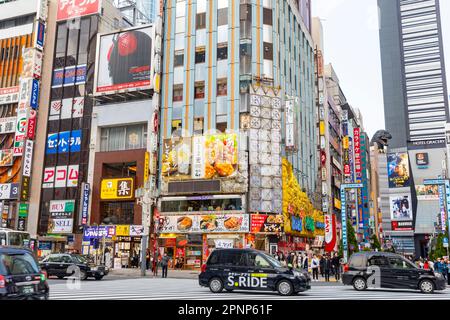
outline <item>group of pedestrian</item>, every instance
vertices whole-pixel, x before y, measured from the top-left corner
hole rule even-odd
[[[147,250],[146,257],[146,265],[147,271],[151,266],[151,270],[153,274],[153,276],[157,277],[158,275],[158,268],[161,267],[162,273],[162,278],[167,278],[167,276],[168,266],[171,259],[170,258],[167,253],[163,253],[165,254],[163,256],[159,255],[156,257],[152,255],[151,255],[149,250]]]
[[[342,269],[341,264],[341,260],[337,253],[332,254],[324,254],[320,255],[316,254],[308,254],[305,252],[291,252],[285,255],[283,252],[277,252],[274,257],[280,262],[282,266],[291,267],[298,269],[302,269],[312,274],[313,281],[319,281],[319,273],[323,279],[324,278],[326,282],[330,282],[330,276],[334,275],[336,281],[340,281]]]
[[[427,259],[420,258],[415,260],[415,263],[418,268],[426,270],[432,270],[441,274],[447,279],[448,285],[450,285],[450,262],[448,257],[440,257],[442,258],[438,258],[434,261]]]

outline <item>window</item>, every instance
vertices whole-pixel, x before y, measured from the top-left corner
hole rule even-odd
[[[220,255],[220,251],[213,251],[210,256],[207,263],[209,265],[218,265],[219,263]]]
[[[180,120],[172,120],[172,125],[171,123],[172,129],[172,133],[177,130],[181,130],[182,126],[182,121]]]
[[[101,152],[107,152],[125,150],[141,149],[146,147],[147,133],[147,124],[139,124],[137,125],[123,126],[119,127],[103,128],[101,131]]]
[[[263,11],[263,24],[272,26],[273,24],[273,17],[272,10],[268,8],[264,8]]]
[[[177,85],[173,87],[173,102],[176,102],[183,101],[183,86]]]
[[[269,60],[273,60],[273,44],[271,43],[264,42],[264,59]]]
[[[7,275],[13,275],[30,274],[39,273],[39,268],[35,260],[31,254],[25,253],[23,254],[0,254],[0,274]]]
[[[224,133],[226,132],[227,127],[227,123],[225,122],[220,122],[222,123],[217,123],[216,125],[216,129],[221,132]]]
[[[218,10],[218,26],[225,25],[229,24],[228,23],[228,8],[223,8]]]
[[[389,262],[392,268],[397,269],[415,269],[415,266],[408,261],[399,257],[400,258],[395,257],[393,258],[389,258]]]
[[[73,262],[70,256],[65,255],[63,256],[62,257],[62,262],[65,263],[71,263]]]
[[[195,118],[194,121],[194,134],[201,135],[203,134],[204,120],[204,118]]]
[[[217,82],[217,96],[226,96],[227,94],[227,79],[218,79]]]
[[[258,268],[271,268],[271,266],[269,262],[262,256],[258,254],[254,253],[249,253],[248,255],[247,253],[248,265],[248,266]]]
[[[365,259],[365,257],[366,256],[358,254],[360,255],[353,255],[350,260],[349,265],[352,268],[364,268],[366,264]]]
[[[202,82],[196,82],[195,85],[195,99],[201,99],[205,98],[205,84],[202,80]]]
[[[222,253],[220,259],[220,264],[221,264],[225,266],[246,266],[245,256],[246,255],[241,252],[237,251],[222,251]]]
[[[184,51],[177,51],[176,53],[175,51],[174,63],[174,67],[179,67],[184,65]]]
[[[387,261],[386,257],[378,256],[372,256],[368,261],[368,266],[382,266],[384,267],[389,265],[388,260]]]
[[[195,63],[204,63],[205,61],[205,48],[199,48],[196,50],[195,59]]]
[[[224,44],[220,44],[218,45],[217,54],[217,61],[224,60],[228,59],[228,47],[226,43]]]
[[[204,12],[205,13],[200,13],[196,15],[196,29],[198,30],[207,28],[206,27],[206,13]]]

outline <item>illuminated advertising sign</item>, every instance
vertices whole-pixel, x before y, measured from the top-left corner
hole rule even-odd
[[[94,14],[99,14],[101,7],[101,0],[58,0],[57,17],[57,21],[67,20],[81,17]]]
[[[409,159],[408,155],[405,151],[404,153],[392,153],[387,155],[388,176],[389,184],[389,188],[396,188],[409,187],[410,185],[409,163]]]

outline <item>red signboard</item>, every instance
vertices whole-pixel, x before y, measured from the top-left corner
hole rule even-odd
[[[413,229],[413,222],[411,221],[391,221],[392,232],[393,231],[412,231]]]
[[[256,214],[251,216],[251,233],[256,233],[260,232],[261,229],[266,221],[267,215],[256,215]]]
[[[28,139],[33,140],[35,139],[36,123],[36,111],[34,110],[30,110],[30,118],[28,119],[27,136]]]
[[[94,14],[96,14],[100,12],[101,5],[100,4],[101,0],[59,0],[58,2],[57,21],[66,20],[84,16]]]
[[[354,157],[355,169],[357,180],[360,180],[361,176],[362,168],[361,163],[361,159],[360,140],[360,128],[354,128]]]
[[[320,153],[320,157],[322,166],[325,166],[326,164],[326,152],[323,150],[321,150]]]
[[[336,216],[333,214],[327,214],[324,216],[325,232],[325,251],[328,252],[333,252],[335,248],[336,244]]]

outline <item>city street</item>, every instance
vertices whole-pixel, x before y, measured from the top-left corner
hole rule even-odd
[[[72,289],[67,286],[68,280],[50,280],[50,300],[111,300],[115,299],[122,300],[245,300],[450,300],[450,289],[430,295],[425,295],[418,292],[403,290],[368,290],[364,292],[357,292],[351,287],[335,283],[313,283],[312,289],[304,293],[289,297],[281,297],[275,293],[259,292],[240,292],[213,294],[206,288],[200,287],[196,279],[176,279],[170,278],[164,279],[158,278],[122,279],[107,278],[101,281],[90,280],[81,282],[80,287]]]

